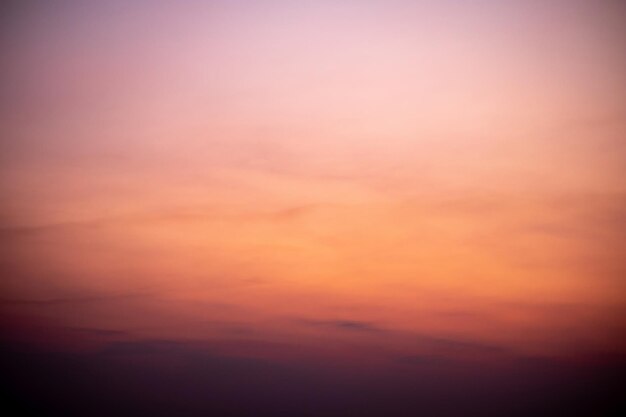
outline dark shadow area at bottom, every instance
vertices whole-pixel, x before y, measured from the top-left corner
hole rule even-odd
[[[125,416],[178,417],[255,417],[306,416],[333,417],[422,416],[433,417],[464,416],[620,416],[619,391],[625,368],[622,360],[604,361],[602,365],[565,365],[556,361],[519,359],[502,366],[488,366],[455,362],[431,358],[400,358],[384,372],[355,372],[337,369],[326,363],[292,363],[287,365],[265,360],[228,357],[167,342],[143,342],[112,345],[97,353],[81,354],[36,352],[3,345],[1,350],[3,406],[14,411],[1,413],[6,416],[121,417]]]

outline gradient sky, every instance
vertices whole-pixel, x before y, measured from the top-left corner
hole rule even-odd
[[[0,310],[4,339],[69,351],[102,349],[117,344],[159,340],[208,347],[232,358],[332,358],[362,366],[387,365],[390,358],[447,358],[488,361],[512,357],[578,359],[625,354],[626,201],[625,8],[618,1],[275,1],[147,2],[28,2],[7,9],[2,23],[2,77],[0,163]]]

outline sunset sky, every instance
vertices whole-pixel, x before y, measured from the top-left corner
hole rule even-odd
[[[0,115],[0,317],[2,346],[48,354],[134,357],[157,351],[163,355],[208,352],[225,361],[244,360],[348,369],[345,375],[412,372],[424,362],[467,363],[498,367],[524,360],[614,364],[626,355],[626,181],[626,7],[618,1],[405,1],[122,1],[87,1],[16,2],[3,10]]]

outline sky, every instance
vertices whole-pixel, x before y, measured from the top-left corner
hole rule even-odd
[[[56,393],[32,407],[86,412],[74,391],[99,403],[108,395],[117,401],[117,414],[150,408],[135,393],[159,392],[167,410],[255,415],[302,414],[306,403],[311,415],[340,415],[357,410],[431,411],[458,415],[448,399],[472,397],[473,381],[485,382],[476,398],[499,397],[543,408],[546,380],[573,393],[584,380],[609,389],[608,372],[623,369],[625,352],[626,141],[626,7],[618,1],[372,1],[87,1],[17,2],[3,7],[0,37],[4,59],[0,67],[0,341],[12,375],[9,385],[22,405],[43,393]],[[55,388],[58,369],[76,369],[76,380]],[[116,391],[107,383],[123,375],[136,382]],[[142,379],[154,371],[157,388]],[[322,398],[303,388],[306,379]],[[370,392],[372,408],[359,399]],[[88,391],[82,381],[97,384]]]

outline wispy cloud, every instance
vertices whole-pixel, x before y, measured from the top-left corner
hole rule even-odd
[[[108,337],[124,336],[128,336],[128,332],[120,330],[108,329],[97,328],[81,327],[68,327],[67,330],[80,334],[89,335],[89,336]]]
[[[37,306],[52,306],[74,304],[84,304],[104,302],[123,300],[130,300],[147,297],[149,293],[129,293],[127,294],[99,294],[95,295],[73,296],[44,299],[12,299],[8,298],[0,299],[0,305],[22,305],[26,306],[30,305]]]
[[[384,329],[371,322],[355,320],[323,320],[301,319],[297,322],[307,326],[319,327],[338,330],[356,332],[384,332]]]

